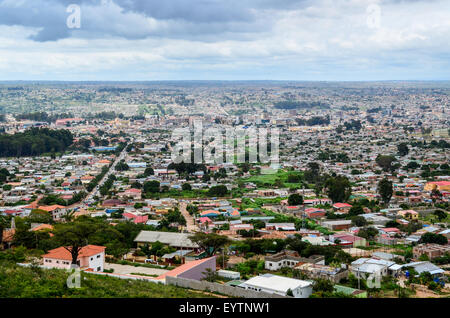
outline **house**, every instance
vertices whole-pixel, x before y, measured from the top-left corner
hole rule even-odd
[[[165,281],[167,277],[186,278],[184,279],[202,280],[205,276],[208,270],[209,269],[213,274],[216,270],[216,256],[211,257],[192,261],[187,262],[184,264],[176,268],[157,277],[156,279],[159,280]]]
[[[343,279],[348,277],[348,270],[344,266],[338,267],[327,266],[323,264],[319,264],[303,263],[305,264],[300,264],[295,268],[302,273],[306,275],[310,278],[317,279],[326,279],[334,283],[338,283]]]
[[[264,274],[250,279],[239,285],[239,287],[249,290],[264,292],[271,294],[276,294],[286,296],[290,290],[294,298],[308,298],[312,293],[312,283],[309,281],[305,281],[276,275],[268,274]]]
[[[403,270],[404,269],[410,267],[412,267],[418,274],[419,275],[422,273],[427,272],[431,274],[433,276],[438,277],[442,276],[445,272],[444,270],[428,261],[423,261],[421,262],[415,262],[407,264],[401,265]]]
[[[199,246],[195,243],[190,240],[189,237],[192,234],[182,233],[167,232],[151,231],[141,231],[134,240],[139,248],[147,244],[152,245],[150,244],[154,243],[158,241],[164,244],[174,247],[178,249],[190,249],[199,250]]]
[[[388,269],[392,266],[397,264],[395,262],[381,259],[367,258],[359,258],[351,263],[350,269],[353,274],[358,278],[368,279],[366,278],[371,275],[382,276],[386,276],[393,273]]]
[[[121,197],[130,197],[136,200],[141,199],[142,195],[142,190],[138,189],[130,188],[132,189],[128,189],[118,195]]]
[[[417,220],[419,216],[418,212],[417,212],[413,210],[402,210],[397,213],[397,214],[399,217],[404,218],[410,220]]]
[[[306,208],[304,212],[307,217],[310,218],[320,218],[325,217],[326,213],[327,212],[323,209],[315,208]]]
[[[336,203],[334,204],[333,205],[333,209],[337,212],[344,213],[348,213],[352,205],[351,205],[347,203]]]
[[[65,215],[67,211],[65,206],[57,205],[53,205],[49,206],[39,206],[38,209],[43,210],[49,212],[52,216],[53,220],[58,221]]]
[[[302,237],[302,241],[307,242],[313,245],[324,246],[330,245],[334,245],[335,244],[325,239],[325,237],[321,236],[316,236],[308,235],[310,236],[306,236]]]
[[[401,234],[401,231],[397,228],[379,228],[379,233],[382,234],[389,235],[387,236],[393,237],[393,236]]]
[[[254,229],[254,226],[251,224],[246,224],[240,223],[242,224],[234,224],[230,225],[230,232],[233,234],[235,234],[242,230],[249,231]]]
[[[365,238],[359,237],[354,235],[350,233],[337,233],[329,236],[329,240],[334,243],[343,246],[350,246],[355,247],[364,246],[368,246],[368,243]]]
[[[91,245],[87,245],[82,248],[79,253],[77,260],[77,265],[82,269],[88,269],[92,270],[96,272],[102,272],[104,267],[105,255],[105,251],[106,247],[102,246]],[[70,252],[64,247],[60,247],[49,251],[47,254],[43,255],[43,263],[45,267],[52,268],[71,269],[72,256]]]
[[[429,182],[425,185],[424,190],[427,191],[432,191],[436,189],[441,192],[445,191],[448,192],[450,191],[450,181],[438,181],[434,182]]]
[[[222,215],[219,211],[213,210],[207,210],[200,213],[201,217],[209,217],[209,218],[213,217],[217,217]]]
[[[267,223],[265,229],[266,227],[266,230],[287,231],[294,231],[296,230],[295,225],[294,223]]]
[[[227,270],[222,269],[218,271],[217,272],[218,276],[221,277],[229,279],[238,280],[240,279],[240,273],[238,272]]]
[[[334,220],[330,221],[324,221],[322,222],[322,226],[329,228],[329,229],[334,231],[337,230],[348,230],[352,225],[352,221],[350,220]]]
[[[420,244],[418,245],[413,247],[413,255],[415,259],[419,259],[421,255],[425,255],[427,256],[429,260],[445,255],[446,253],[450,254],[450,245],[428,244]]]
[[[280,269],[284,267],[288,267],[292,268],[301,263],[325,264],[325,260],[324,256],[314,255],[308,258],[301,257],[296,251],[285,250],[273,255],[265,257],[265,269],[275,271]]]

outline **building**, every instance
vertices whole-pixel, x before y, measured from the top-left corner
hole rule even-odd
[[[425,185],[424,190],[427,191],[432,191],[436,189],[441,192],[446,191],[450,191],[450,181],[438,181],[436,182],[430,182]]]
[[[211,257],[198,260],[190,261],[170,271],[163,274],[156,278],[158,280],[164,280],[165,282],[166,277],[173,277],[189,279],[198,280],[202,280],[206,275],[209,269],[213,274],[216,270],[216,257],[215,256]]]
[[[152,245],[150,244],[154,243],[158,241],[162,243],[176,248],[185,249],[191,249],[198,250],[199,246],[195,243],[190,240],[189,237],[192,234],[182,233],[167,232],[149,231],[141,231],[135,239],[134,241],[137,242],[137,246],[141,247],[147,244]]]
[[[335,220],[331,221],[326,221],[322,222],[322,226],[326,227],[331,230],[348,230],[352,225],[352,221],[350,220]]]
[[[422,255],[426,255],[427,256],[429,260],[445,255],[446,253],[450,254],[450,247],[449,245],[429,244],[420,244],[418,245],[413,247],[413,255],[415,259],[419,259]]]
[[[271,294],[276,294],[286,296],[290,290],[294,298],[307,298],[311,295],[313,290],[312,286],[312,282],[289,278],[281,276],[269,274],[264,274],[250,279],[239,285],[239,287],[250,290],[261,292],[265,292]]]
[[[79,253],[77,260],[77,265],[82,269],[89,269],[96,272],[102,272],[104,268],[105,256],[105,251],[106,247],[102,246],[91,245],[87,245],[82,248]],[[47,254],[43,255],[43,263],[45,267],[53,268],[70,269],[72,261],[72,256],[70,252],[64,247],[60,247],[49,251]]]
[[[221,277],[229,279],[238,280],[240,279],[240,273],[238,272],[227,270],[222,269],[218,271],[217,272],[218,276]]]
[[[275,271],[280,269],[284,267],[288,267],[292,268],[296,266],[300,263],[323,264],[325,264],[325,260],[324,256],[317,255],[313,255],[308,258],[301,257],[296,251],[284,250],[280,252],[271,256],[265,256],[265,269]]]
[[[321,264],[317,264],[306,263],[296,266],[296,269],[305,274],[310,278],[317,279],[325,279],[329,280],[334,283],[339,283],[343,279],[348,277],[348,270],[344,267],[336,267],[328,266]]]
[[[399,268],[398,268],[393,265],[397,265],[395,262],[381,259],[367,258],[359,258],[351,263],[350,271],[357,277],[365,279],[371,275],[382,276],[386,276],[392,274],[396,274]],[[393,270],[389,270],[392,266]]]

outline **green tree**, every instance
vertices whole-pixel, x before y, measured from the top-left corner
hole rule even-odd
[[[392,164],[395,160],[395,157],[387,155],[378,155],[376,159],[376,163],[386,172],[392,170],[393,168]]]
[[[401,143],[397,145],[398,152],[400,156],[405,156],[409,153],[409,149],[406,143]]]
[[[444,245],[448,244],[448,240],[444,235],[432,233],[426,233],[421,237],[420,242],[423,243],[433,243],[437,244]]]
[[[392,197],[393,193],[393,185],[391,181],[390,182],[387,178],[383,178],[378,184],[378,192],[380,195],[384,203],[387,205]]]
[[[228,190],[226,186],[224,185],[217,185],[219,186],[214,186],[209,189],[208,192],[208,196],[215,197],[222,197],[227,195],[228,194]]]
[[[144,188],[144,192],[149,193],[159,193],[160,191],[160,182],[155,180],[151,180],[153,181],[148,181],[144,183],[143,188]]]
[[[325,185],[327,189],[327,193],[329,197],[334,203],[339,202],[344,202],[348,200],[351,194],[351,186],[349,181],[347,177],[343,176],[338,176],[334,177],[330,177],[326,180]]]
[[[54,236],[54,240],[61,246],[62,246],[71,254],[72,258],[72,264],[77,264],[77,261],[80,250],[85,246],[88,245],[88,239],[90,235],[94,234],[98,229],[90,223],[86,222],[76,221],[71,223],[59,224],[55,225],[53,232]]]
[[[197,244],[204,249],[209,256],[213,256],[216,252],[218,250],[226,245],[230,243],[230,241],[228,237],[212,233],[209,234],[201,232],[197,232],[189,237],[191,241]]]
[[[188,183],[184,183],[182,186],[182,190],[185,191],[191,191],[192,189],[191,185]]]
[[[288,204],[292,206],[298,206],[303,204],[303,196],[297,193],[293,193],[295,194],[291,194],[288,198]]]

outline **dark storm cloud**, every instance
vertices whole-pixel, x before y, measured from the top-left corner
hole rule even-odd
[[[244,33],[261,32],[269,30],[274,22],[266,10],[288,10],[307,4],[309,0],[167,0],[163,1],[147,0],[0,0],[0,25],[17,25],[39,29],[38,33],[30,38],[36,41],[52,41],[76,35],[78,37],[96,37],[115,36],[132,39],[146,38],[152,36],[174,38],[180,38],[209,41],[215,39],[218,34],[231,39],[239,39]],[[76,30],[67,28],[66,21],[69,14],[66,10],[69,4],[77,4],[81,6],[82,22],[82,29]]]

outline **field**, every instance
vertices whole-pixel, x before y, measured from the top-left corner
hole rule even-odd
[[[294,187],[301,188],[302,184],[301,182],[302,178],[302,174],[298,172],[281,170],[278,170],[278,172],[271,174],[264,174],[252,176],[248,178],[242,179],[242,181],[255,183],[259,188],[264,188],[271,187],[275,186],[277,182],[281,182],[285,187],[294,188]],[[293,183],[288,181],[288,175],[295,175],[299,177],[300,181]]]

